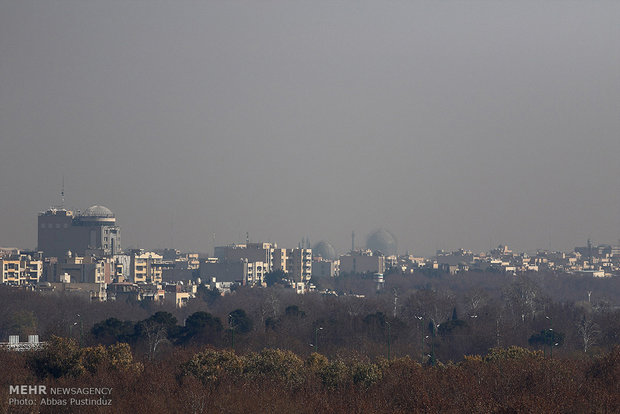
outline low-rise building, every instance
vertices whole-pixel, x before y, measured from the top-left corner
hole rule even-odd
[[[312,267],[312,277],[324,278],[328,278],[335,277],[339,275],[339,260],[325,260],[320,257],[316,258],[313,258]]]
[[[383,274],[385,271],[385,265],[384,256],[380,255],[373,255],[372,250],[355,250],[346,255],[340,256],[340,273],[379,273]]]

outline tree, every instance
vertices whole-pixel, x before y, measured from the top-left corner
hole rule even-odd
[[[140,328],[139,329],[141,334],[140,336],[145,340],[147,347],[147,354],[149,359],[153,360],[156,354],[157,349],[162,342],[167,341],[168,337],[167,330],[165,326],[154,321],[148,319],[140,323]]]
[[[221,292],[216,288],[211,288],[204,285],[200,285],[197,289],[197,296],[206,302],[207,304],[212,305],[217,299],[221,298]]]
[[[229,324],[232,329],[239,333],[247,333],[251,331],[253,326],[253,321],[246,313],[243,309],[236,309],[229,313]]]
[[[515,319],[520,319],[523,324],[526,318],[530,319],[534,316],[536,312],[543,308],[544,303],[549,299],[543,295],[541,288],[537,284],[527,277],[522,277],[508,287],[504,291],[502,295],[508,308]]]
[[[455,329],[462,328],[466,328],[467,326],[466,322],[462,320],[458,319],[451,319],[451,320],[441,323],[438,328],[438,333],[442,336],[448,335],[452,333]]]
[[[268,287],[270,287],[277,283],[282,284],[283,279],[287,278],[287,273],[282,270],[278,269],[271,272],[266,273],[264,276],[265,283],[266,283]]]
[[[300,308],[296,305],[289,305],[285,310],[285,315],[289,317],[301,317],[301,318],[305,317],[305,313],[304,311],[299,309]]]
[[[162,311],[158,311],[146,320],[151,321],[161,325],[170,330],[174,329],[177,323],[177,319],[171,313]]]
[[[582,341],[583,345],[583,349],[586,354],[592,345],[596,344],[596,340],[600,332],[597,324],[593,322],[590,318],[584,315],[580,321],[577,326],[577,330]]]
[[[181,342],[187,342],[193,339],[203,342],[213,342],[213,340],[219,336],[223,329],[222,323],[220,319],[206,312],[200,311],[194,313],[187,318],[181,336]]]
[[[564,340],[564,334],[551,329],[544,329],[539,332],[541,333],[534,334],[528,339],[528,343],[532,346],[538,346],[543,345],[550,346],[554,347],[562,345]]]
[[[67,375],[78,376],[82,374],[84,370],[80,360],[81,356],[81,351],[77,343],[74,339],[70,338],[69,339],[53,336],[48,342],[46,347],[34,353],[30,361],[30,364],[34,371],[41,379],[50,376],[57,378]]]
[[[154,359],[158,348],[163,342],[168,341],[169,336],[172,337],[177,336],[179,328],[176,324],[177,320],[173,315],[168,312],[158,311],[150,317],[142,321],[138,322],[135,326],[135,335],[137,339],[142,339],[145,343],[147,347],[147,354],[149,359]]]
[[[98,341],[106,344],[110,344],[116,342],[124,342],[129,341],[134,332],[134,324],[130,321],[121,321],[116,318],[109,318],[93,325],[91,332]]]

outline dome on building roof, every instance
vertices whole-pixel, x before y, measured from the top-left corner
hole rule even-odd
[[[104,206],[99,205],[95,205],[86,209],[82,214],[82,216],[97,217],[114,217],[114,215],[112,211],[106,207]]]
[[[367,248],[374,251],[378,251],[382,253],[387,256],[392,255],[396,255],[397,249],[397,243],[395,237],[388,231],[384,229],[379,229],[371,234],[368,238],[366,244]]]
[[[324,259],[329,260],[336,260],[336,252],[333,246],[329,243],[325,241],[321,241],[313,247],[313,256],[320,256]]]

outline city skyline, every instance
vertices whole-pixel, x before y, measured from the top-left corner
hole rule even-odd
[[[618,48],[620,4],[612,2],[563,4],[551,2],[426,2],[386,4],[369,2],[315,3],[253,2],[197,4],[193,2],[5,2],[0,2],[0,137],[0,246],[35,247],[37,213],[57,203],[64,175],[67,206],[84,208],[101,203],[115,212],[123,231],[123,246],[175,247],[185,251],[212,251],[214,232],[217,245],[252,238],[296,247],[301,238],[329,241],[341,253],[349,249],[351,231],[355,231],[361,245],[372,231],[385,227],[397,237],[400,251],[429,257],[438,249],[483,251],[503,243],[518,251],[553,250],[568,251],[589,239],[614,245],[620,236],[620,139],[620,52]]]
[[[64,256],[64,250],[61,255],[56,244],[68,245],[76,245],[68,250],[84,254],[83,249],[87,248],[84,237],[88,238],[89,228],[84,226],[81,222],[99,214],[114,225],[116,221],[116,214],[105,206],[99,205],[93,205],[84,210],[70,208],[65,205],[64,191],[61,191],[61,203],[39,212],[37,226],[39,243],[34,247],[30,246],[2,245],[0,248],[9,249],[19,249],[27,251],[41,251],[46,256]],[[319,245],[319,250],[331,249],[337,257],[351,252],[365,250],[378,252],[387,256],[393,255],[400,256],[408,255],[430,257],[447,253],[464,252],[480,253],[485,254],[499,248],[512,248],[508,243],[490,244],[487,249],[477,250],[464,246],[436,249],[432,254],[422,255],[398,246],[398,240],[391,231],[384,228],[377,228],[363,238],[357,237],[354,230],[350,235],[350,247],[341,250],[334,248],[332,241],[324,239],[312,240],[308,237],[302,237],[297,244],[301,248],[314,248]],[[252,239],[247,231],[243,236],[239,235],[238,239],[216,242],[215,238],[211,240],[212,245],[205,249],[194,248],[182,249],[172,245],[164,246],[140,245],[128,246],[126,250],[161,250],[172,249],[187,252],[192,252],[204,254],[210,257],[217,256],[212,253],[218,246],[223,247],[251,243],[258,244],[265,243],[278,245],[278,240]],[[518,253],[533,254],[543,252],[570,252],[585,248],[579,246],[620,246],[620,239],[615,242],[588,239],[584,243],[575,245],[567,250],[541,249],[514,250]],[[61,234],[67,227],[71,231],[73,221],[77,223],[76,231],[83,229],[87,234],[76,237],[72,232],[70,236]],[[55,236],[45,236],[42,240],[41,232],[48,228],[58,228],[54,230],[61,233]],[[97,236],[101,239],[97,248],[108,247],[106,239],[102,233]],[[48,248],[53,249],[57,253],[51,255],[45,252]],[[93,247],[87,247],[94,253],[102,254]],[[119,233],[120,242],[120,227],[115,226],[114,231]],[[57,237],[65,238],[61,244],[60,239],[53,241]],[[48,224],[43,220],[50,220],[53,224]],[[46,247],[40,245],[41,239]],[[295,243],[288,246],[294,247]]]

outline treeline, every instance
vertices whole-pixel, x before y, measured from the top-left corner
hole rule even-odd
[[[328,357],[316,352],[304,357],[286,350],[271,349],[241,354],[232,351],[206,348],[194,353],[182,347],[157,360],[135,361],[125,345],[80,347],[75,340],[52,337],[46,349],[24,353],[0,351],[0,363],[6,370],[0,381],[0,411],[13,413],[102,412],[171,413],[267,412],[272,413],[331,413],[354,412],[372,413],[449,412],[521,413],[540,412],[559,413],[620,412],[620,347],[594,358],[551,358],[539,352],[516,347],[491,349],[485,356],[470,356],[455,364],[422,364],[407,357],[398,358]],[[112,407],[80,406],[9,406],[9,384],[33,384],[51,387],[112,387]]]
[[[220,296],[207,288],[200,288],[197,298],[181,309],[147,302],[125,302],[89,303],[70,296],[48,295],[0,287],[0,332],[4,341],[11,334],[39,334],[44,341],[53,335],[73,338],[82,345],[129,343],[136,354],[152,359],[162,357],[178,348],[196,348],[208,345],[218,348],[233,348],[240,353],[259,352],[265,348],[286,349],[305,357],[317,351],[328,356],[408,357],[424,363],[430,359],[445,362],[462,360],[465,355],[483,354],[493,347],[519,346],[559,356],[604,353],[620,343],[619,278],[599,279],[566,275],[536,274],[516,277],[499,274],[471,272],[463,275],[425,274],[403,275],[396,273],[386,274],[385,285],[379,292],[372,278],[357,274],[318,281],[320,285],[330,286],[341,293],[339,297],[314,293],[299,295],[275,285],[269,288],[239,288],[232,295]]]

